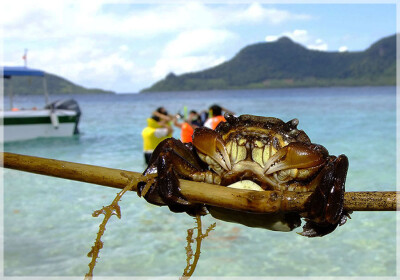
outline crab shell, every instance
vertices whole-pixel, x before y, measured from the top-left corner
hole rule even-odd
[[[304,131],[297,129],[298,120],[294,119],[286,123],[277,118],[243,115],[237,118],[231,115],[225,115],[227,122],[220,124],[215,131],[204,128],[200,128],[194,131],[193,144],[200,158],[210,166],[218,175],[218,179],[212,179],[223,185],[240,189],[263,190],[282,190],[305,192],[315,191],[324,176],[320,172],[329,159],[328,151],[321,145],[312,144],[309,138]],[[208,208],[211,215],[218,219],[230,222],[236,222],[252,227],[258,227],[281,231],[290,231],[301,225],[300,216],[294,213],[256,214],[224,209],[210,206]]]

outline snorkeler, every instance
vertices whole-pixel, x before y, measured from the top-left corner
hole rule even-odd
[[[143,141],[143,146],[145,161],[147,165],[154,150],[161,141],[168,138],[172,137],[173,130],[169,122],[171,118],[165,108],[160,107],[152,114],[151,118],[147,118],[147,127],[143,129],[142,133]]]
[[[184,143],[191,143],[192,141],[192,136],[195,128],[201,126],[201,122],[199,114],[196,111],[192,110],[189,114],[186,120],[185,119],[183,123],[178,123],[178,119],[176,116],[174,119],[174,125],[180,128],[181,130],[181,142]]]
[[[214,104],[209,109],[209,117],[204,124],[204,126],[209,128],[211,129],[215,129],[220,122],[224,122],[226,121],[223,115],[223,111],[231,114],[235,114],[231,111],[226,109],[221,107],[221,106]]]

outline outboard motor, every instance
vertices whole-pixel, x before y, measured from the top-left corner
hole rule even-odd
[[[77,119],[76,124],[74,130],[74,134],[79,134],[79,131],[78,126],[81,114],[81,111],[79,106],[77,102],[73,99],[67,99],[65,100],[58,100],[51,103],[45,106],[45,109],[49,109],[54,110],[56,109],[71,110],[76,112],[76,117]]]

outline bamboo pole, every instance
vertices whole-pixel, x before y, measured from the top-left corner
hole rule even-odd
[[[236,189],[215,185],[184,180],[180,180],[181,193],[190,201],[237,210],[260,213],[271,213],[281,211],[296,211],[300,212],[305,210],[305,202],[311,193],[307,192],[302,193],[286,191],[252,191]],[[140,173],[129,171],[64,161],[9,153],[1,153],[4,160],[4,168],[12,169],[50,176],[122,189],[128,184],[128,177],[141,181],[143,177]],[[400,201],[400,196],[397,196],[398,192],[391,191],[375,192],[346,192],[345,195],[344,207],[349,211],[397,211],[396,203]]]

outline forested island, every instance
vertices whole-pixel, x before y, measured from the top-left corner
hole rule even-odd
[[[87,93],[115,93],[113,92],[95,88],[91,89],[86,88],[73,83],[63,78],[53,74],[46,73],[46,77],[47,89],[50,94],[54,94]],[[43,81],[41,77],[21,76],[12,76],[12,90],[14,94],[26,95],[37,94],[44,94]],[[11,84],[9,79],[4,79],[4,93],[6,94],[9,92]]]
[[[275,42],[259,43],[245,47],[235,56],[230,60],[219,65],[202,71],[177,75],[171,73],[164,79],[141,92],[187,91],[200,90],[272,88],[287,87],[315,87],[338,86],[369,86],[396,85],[396,34],[379,40],[364,51],[356,52],[327,52],[308,49],[286,37],[281,38]]]

